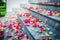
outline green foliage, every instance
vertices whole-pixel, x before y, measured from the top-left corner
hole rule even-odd
[[[6,3],[5,3],[0,0],[0,17],[5,16],[6,12]]]

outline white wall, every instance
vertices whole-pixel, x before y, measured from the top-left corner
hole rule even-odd
[[[28,0],[7,0],[7,12],[8,12],[12,11],[12,8],[19,8],[20,6],[20,4],[24,4],[28,3]]]

